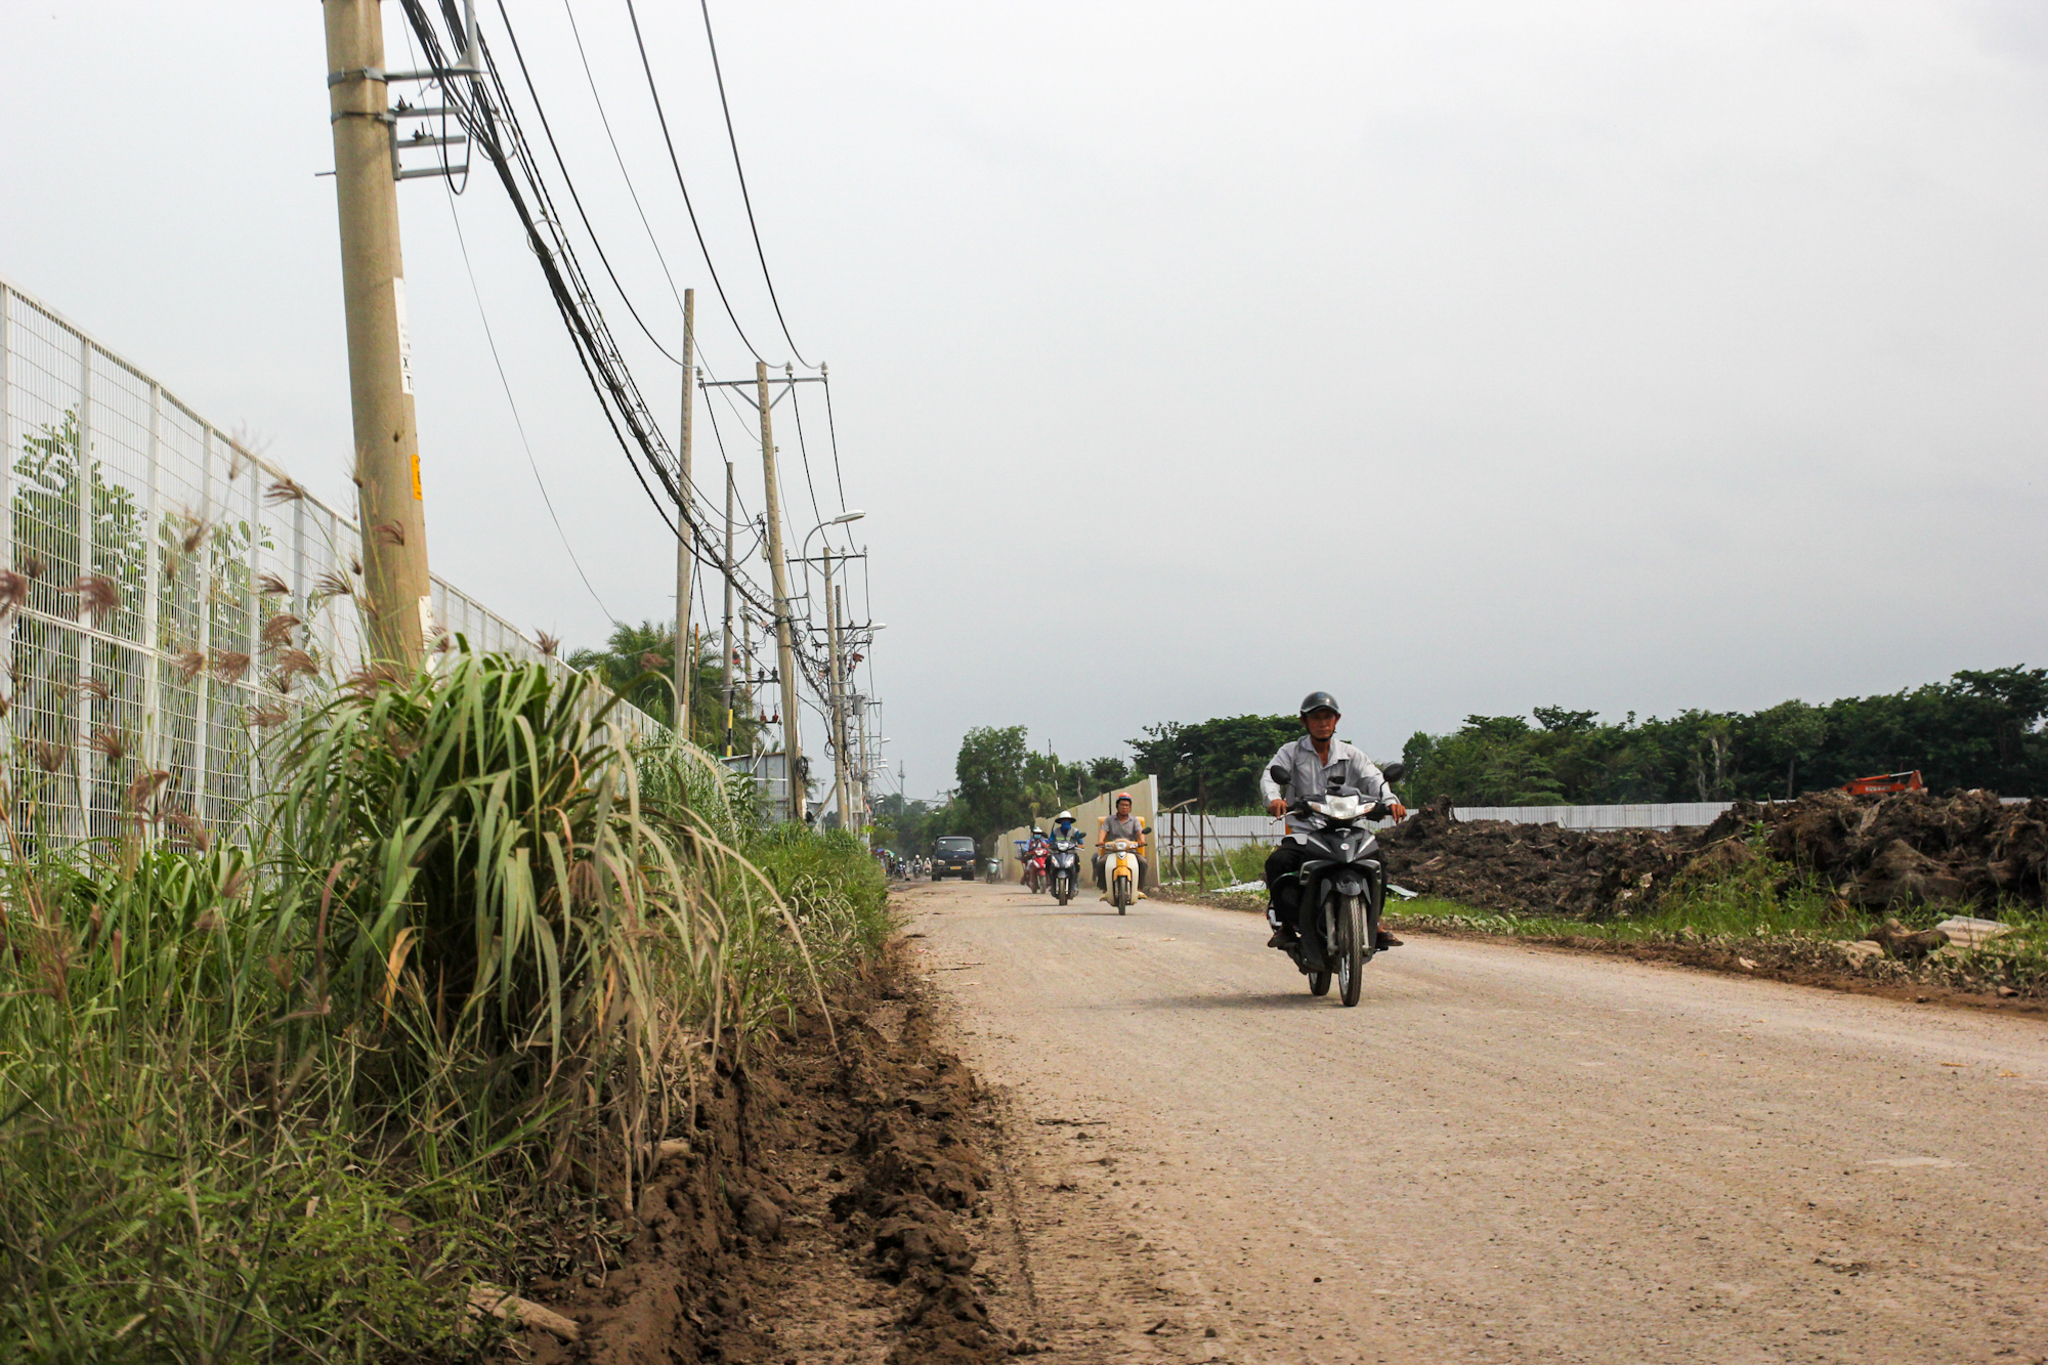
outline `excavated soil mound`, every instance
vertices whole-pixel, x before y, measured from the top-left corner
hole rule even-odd
[[[1909,792],[1879,797],[1858,797],[1835,791],[1814,792],[1788,803],[1741,802],[1701,834],[1703,840],[1722,838],[1761,824],[1768,833],[1764,844],[1774,856],[1824,875],[1850,902],[1868,907],[1955,901],[1988,904],[2006,896],[2041,905],[2048,882],[2048,803],[2037,797],[2021,805],[2004,805],[1992,792],[1974,790],[1949,793]]]
[[[1764,850],[1797,868],[1822,876],[1848,903],[1871,910],[1938,902],[1990,906],[2007,896],[2040,905],[2048,891],[2048,801],[2006,806],[1984,791],[1858,796],[1824,790],[1787,802],[1742,802],[1702,830],[1594,832],[1492,821],[1459,822],[1445,802],[1425,809],[1380,836],[1391,880],[1410,889],[1498,911],[1597,919],[1627,912],[1684,878],[1708,880],[1735,872],[1756,856],[1749,834],[1761,825]]]
[[[1597,833],[1498,821],[1458,821],[1444,802],[1415,812],[1405,823],[1380,833],[1390,880],[1415,891],[1503,912],[1551,914],[1574,918],[1595,918],[1611,914],[1669,882],[1698,850],[1685,835],[1643,830]]]

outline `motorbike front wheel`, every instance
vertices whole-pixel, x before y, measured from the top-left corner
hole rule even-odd
[[[1362,968],[1364,959],[1365,917],[1361,899],[1354,895],[1340,896],[1336,911],[1336,951],[1341,1003],[1348,1008],[1358,1004],[1362,987]]]
[[[1120,875],[1113,880],[1112,899],[1120,916],[1126,913],[1131,901],[1131,882],[1129,877]]]

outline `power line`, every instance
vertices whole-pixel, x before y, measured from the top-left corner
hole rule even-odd
[[[842,474],[836,436],[836,421],[834,417],[829,375],[821,372],[822,386],[824,390],[828,421],[828,431],[834,467],[835,481],[838,488],[840,504],[842,512],[847,510]]]
[[[736,312],[720,280],[696,215],[669,130],[637,18],[637,13],[633,0],[627,0],[627,8],[642,64],[665,144],[691,223],[708,271],[730,320],[742,342],[758,361],[765,361],[738,321]]]
[[[604,603],[583,569],[562,525],[539,469],[499,354],[467,249],[451,187],[447,199],[452,221],[490,351],[531,471],[562,544],[584,586],[605,617],[616,624],[619,620]]]
[[[570,25],[582,67],[603,127],[627,189],[679,309],[683,306],[680,293],[644,209],[612,130],[607,113],[588,61],[570,0],[563,0],[565,13]]]
[[[707,554],[696,532],[706,518],[709,501],[693,480],[682,480],[680,466],[648,408],[591,291],[568,235],[564,232],[546,181],[524,134],[495,59],[478,35],[472,35],[483,69],[463,72],[460,86],[426,15],[423,0],[401,0],[408,22],[426,54],[429,69],[472,140],[489,157],[520,220],[584,370],[613,433],[644,491],[669,530],[683,538],[690,555],[708,568],[730,572],[735,591],[742,600],[742,617],[768,631],[781,621],[797,622],[787,603],[774,601],[732,564]],[[677,362],[642,319],[612,268],[575,189],[502,1],[498,4],[529,96],[541,121],[556,164],[575,203],[579,217],[612,282],[643,331],[664,355]],[[628,0],[635,36],[671,162],[713,281],[739,336],[760,363],[765,363],[744,333],[713,266],[682,176],[632,2]],[[822,676],[825,665],[806,649],[792,651],[797,676],[789,681],[793,687],[808,683],[813,693],[824,697],[828,690]],[[788,383],[813,507],[822,523],[795,384]],[[725,448],[714,405],[706,404],[722,456]],[[546,499],[546,489],[527,441],[528,460]],[[442,0],[451,29],[460,30],[451,5]],[[670,497],[662,499],[649,482],[649,474],[663,485]],[[740,406],[729,391],[720,387],[736,416]],[[604,605],[584,575],[585,585],[602,610]],[[510,400],[509,382],[499,362],[500,378]],[[471,268],[470,277],[482,313],[481,295]],[[567,549],[568,543],[557,516],[554,521]],[[835,474],[839,469],[833,421]],[[615,140],[612,149],[626,171]],[[669,515],[673,505],[681,524]],[[643,227],[652,230],[642,210]],[[828,387],[828,422],[832,422]],[[843,507],[843,476],[839,482]],[[494,361],[499,358],[492,338]],[[800,724],[800,713],[789,720]]]
[[[798,438],[801,461],[806,477],[806,482],[816,521],[822,525],[824,519],[818,501],[805,441],[800,397],[795,390],[795,386],[791,384],[791,398]]]
[[[656,512],[671,532],[681,535],[669,509],[674,505],[690,526],[700,520],[689,501],[679,495],[676,462],[645,403],[589,289],[571,243],[563,233],[544,181],[519,124],[489,46],[477,42],[485,70],[467,75],[466,100],[457,85],[420,0],[400,0],[437,81],[460,110],[465,128],[490,158],[523,227],[607,421]],[[746,597],[765,604],[765,595],[750,582],[736,575],[736,588]],[[708,567],[717,567],[692,536],[687,540],[691,553]],[[647,480],[650,470],[670,496],[659,497]],[[529,192],[538,208],[528,205]]]
[[[498,6],[525,85],[547,142],[579,218],[607,274],[635,322],[659,352],[673,364],[681,366],[681,359],[669,351],[644,320],[616,274],[585,210],[555,138],[549,121],[523,57],[523,51],[505,11],[503,0],[498,0]]]
[[[737,144],[708,9],[708,0],[700,0],[707,40],[735,167],[759,263],[778,322],[796,360],[808,369],[815,367],[802,357],[787,326],[765,257]]]

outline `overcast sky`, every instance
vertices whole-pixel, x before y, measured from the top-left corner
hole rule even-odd
[[[1022,724],[1069,759],[1117,751],[1148,722],[1287,710],[1312,687],[1341,697],[1347,737],[1391,758],[1411,732],[1546,704],[1657,714],[1892,690],[1971,668],[2047,663],[2048,5],[2033,3],[1238,4],[719,3],[712,12],[763,243],[796,344],[830,364],[852,544],[871,548],[875,688],[913,796],[950,786],[957,739],[969,725]],[[320,13],[313,3],[0,3],[0,273],[156,377],[217,424],[262,432],[271,457],[344,508],[350,430]],[[433,568],[521,625],[595,645],[614,616],[663,619],[672,611],[673,549],[606,428],[500,190],[482,174],[457,202],[433,179],[399,189]],[[748,336],[776,363],[787,356],[754,261],[695,6],[639,0],[648,50],[714,260]],[[681,316],[598,119],[561,0],[506,0],[565,159],[617,272],[650,324],[673,347]],[[697,285],[705,358],[722,378],[753,365],[709,286],[655,122],[621,0],[573,0],[576,21],[625,162],[677,285]],[[532,451],[601,610],[547,515],[489,350],[454,228],[458,220]],[[660,414],[673,421],[678,383],[604,284],[599,299]],[[789,423],[779,428],[792,546],[816,521]],[[804,408],[819,513],[840,511],[820,408]],[[722,410],[744,502],[761,507],[758,444]],[[699,483],[718,487],[717,447],[699,430]],[[406,65],[401,12],[389,4],[390,66]],[[491,5],[482,28],[508,70],[511,46]]]

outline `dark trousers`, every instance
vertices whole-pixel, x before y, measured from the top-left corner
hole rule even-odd
[[[1306,844],[1282,841],[1269,856],[1265,864],[1264,876],[1276,914],[1282,924],[1293,924],[1304,938],[1308,938],[1308,916],[1312,908],[1304,902],[1295,873],[1312,856]]]

